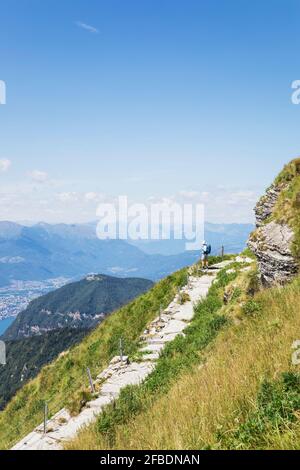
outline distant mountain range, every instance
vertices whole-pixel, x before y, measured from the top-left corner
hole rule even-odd
[[[205,223],[205,238],[212,247],[212,254],[220,254],[223,245],[226,253],[238,253],[244,249],[249,235],[254,229],[254,225],[250,224],[221,224]],[[170,240],[147,240],[129,241],[129,243],[143,251],[143,252],[151,255],[156,254],[167,256],[182,254],[185,250],[185,246],[186,240],[176,240],[172,235]]]
[[[59,224],[53,225],[42,223],[31,226],[25,226],[10,222],[0,222],[0,286],[9,285],[12,280],[43,280],[62,276],[73,279],[78,279],[89,273],[94,272],[121,277],[134,276],[157,280],[182,267],[193,263],[199,257],[199,252],[185,251],[185,240],[144,241],[128,242],[121,240],[99,240],[96,236],[96,224]],[[225,245],[225,251],[230,252],[239,251],[244,248],[247,237],[253,226],[249,224],[231,224],[227,225],[207,224],[205,236],[212,245],[213,252],[220,251],[221,244]]]
[[[102,275],[92,275],[78,282],[71,283],[32,301],[27,308],[18,315],[16,319],[1,338],[6,341],[7,355],[7,365],[0,367],[0,409],[7,402],[20,386],[37,374],[43,365],[52,361],[61,353],[80,341],[89,331],[103,320],[105,316],[134,299],[141,294],[149,290],[153,285],[152,281],[136,278],[128,278],[124,279],[108,276]]]

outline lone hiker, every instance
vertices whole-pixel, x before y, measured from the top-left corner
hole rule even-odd
[[[205,242],[207,241],[203,241],[201,250],[202,252],[201,261],[202,259],[202,269],[207,269],[208,271],[208,256],[211,252],[211,245],[209,245]]]

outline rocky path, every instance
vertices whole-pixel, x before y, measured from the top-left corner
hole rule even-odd
[[[63,448],[63,442],[74,438],[80,429],[94,421],[106,405],[110,403],[118,397],[124,386],[140,384],[155,369],[155,364],[159,357],[160,352],[168,342],[172,341],[177,335],[184,334],[184,330],[193,317],[195,304],[205,297],[219,270],[228,265],[232,261],[225,261],[213,266],[209,273],[199,277],[189,276],[188,284],[184,286],[165,310],[150,324],[141,337],[141,349],[142,357],[141,361],[131,363],[127,357],[122,358],[118,356],[112,359],[107,369],[100,373],[95,382],[100,388],[95,399],[89,402],[79,415],[72,417],[64,407],[47,422],[47,432],[44,434],[44,425],[42,424],[14,446],[12,450],[58,450]],[[184,294],[188,300],[184,303],[179,302]]]

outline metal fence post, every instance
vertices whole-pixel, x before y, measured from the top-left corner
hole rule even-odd
[[[47,428],[48,414],[48,406],[47,402],[45,402],[44,407],[44,436],[47,432]]]
[[[188,290],[190,287],[190,277],[188,273],[187,276],[187,283],[186,283]]]
[[[119,341],[119,345],[120,359],[122,363],[123,361],[123,342],[121,337]]]
[[[163,310],[161,305],[160,304],[159,314],[159,318],[160,322],[162,318],[162,312]]]
[[[95,390],[91,374],[90,370],[87,366],[87,372],[90,384],[91,390],[94,395],[95,391]]]
[[[181,304],[182,298],[180,287],[178,287],[178,293],[179,301]]]

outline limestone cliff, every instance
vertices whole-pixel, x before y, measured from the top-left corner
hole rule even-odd
[[[299,245],[300,224],[299,205],[300,197],[300,159],[295,159],[286,166],[260,200],[255,207],[256,225],[256,229],[251,235],[248,242],[248,246],[255,254],[257,258],[262,282],[267,285],[271,285],[276,283],[282,284],[288,281],[298,272],[300,244]]]

